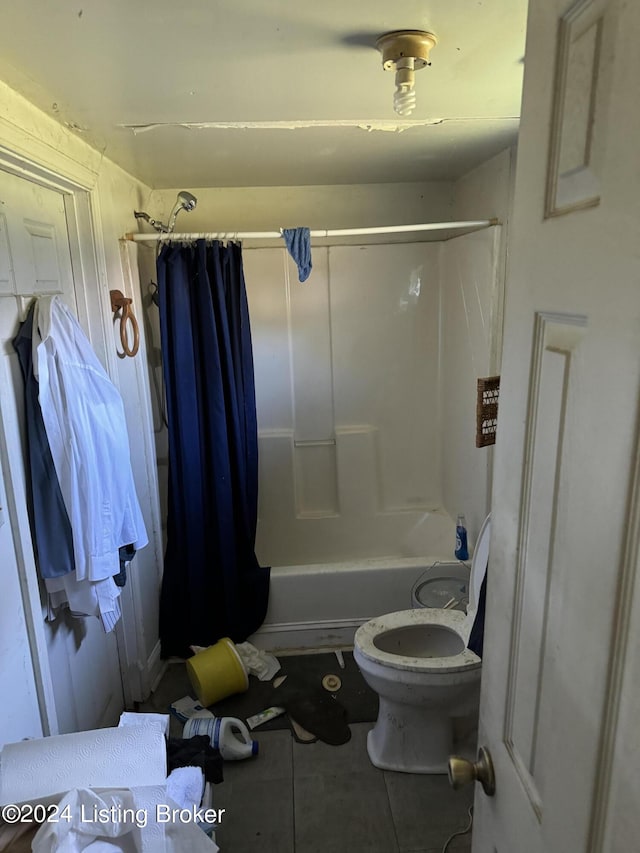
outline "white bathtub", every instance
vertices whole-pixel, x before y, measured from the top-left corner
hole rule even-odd
[[[321,649],[352,646],[356,628],[371,617],[412,607],[411,590],[418,578],[436,562],[451,562],[451,556],[378,558],[339,563],[274,567],[271,571],[270,601],[264,625],[249,639],[253,644],[265,650]]]

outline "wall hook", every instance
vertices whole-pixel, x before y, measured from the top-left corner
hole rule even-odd
[[[120,338],[125,356],[133,357],[137,354],[139,347],[139,329],[137,321],[131,309],[132,299],[125,297],[121,291],[117,290],[111,290],[110,293],[112,310],[115,316],[120,310]],[[130,321],[133,331],[133,346],[129,348],[127,333],[127,321]]]

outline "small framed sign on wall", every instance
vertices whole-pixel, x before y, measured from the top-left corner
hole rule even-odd
[[[476,447],[495,445],[497,426],[498,407],[500,386],[500,376],[486,377],[477,379],[476,431]]]

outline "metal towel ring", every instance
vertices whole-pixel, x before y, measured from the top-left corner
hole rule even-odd
[[[139,330],[138,323],[131,308],[132,303],[132,299],[125,297],[121,291],[117,290],[110,290],[112,312],[116,313],[121,310],[120,323],[120,339],[125,356],[133,357],[137,354],[139,347]],[[130,349],[127,334],[127,321],[130,321],[133,331],[133,345]]]

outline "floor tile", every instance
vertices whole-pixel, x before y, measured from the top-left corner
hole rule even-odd
[[[214,807],[227,809],[215,838],[221,849],[234,853],[293,853],[294,845],[292,758],[292,738],[288,731],[264,732],[261,736],[254,732],[260,745],[258,756],[238,761],[225,761],[224,766],[224,782],[214,787]]]
[[[215,808],[226,809],[221,821],[220,828],[216,833],[216,841],[221,850],[230,853],[294,853],[293,784],[291,778],[256,782],[238,775],[234,780],[227,779],[221,784],[215,786],[213,800]]]
[[[383,776],[369,773],[341,773],[296,777],[294,783],[295,811],[295,849],[296,853],[373,853],[396,853],[398,849]]]
[[[368,731],[372,728],[373,723],[359,723],[350,725],[351,739],[347,743],[339,746],[334,746],[318,741],[311,744],[303,744],[293,741],[293,765],[296,778],[328,774],[354,773],[359,772],[365,773],[382,774],[378,769],[373,767],[368,757],[366,749],[366,739]]]
[[[292,779],[292,753],[293,739],[289,731],[271,731],[260,734],[259,730],[255,730],[250,734],[259,742],[259,752],[257,756],[237,761],[224,761],[224,778],[239,784],[245,779],[251,782],[261,782],[284,779]]]
[[[468,810],[473,801],[473,789],[458,791],[451,790],[446,776],[396,773],[385,771],[384,775],[399,846],[402,852],[426,850],[433,848],[441,850],[446,840],[452,833],[465,828],[469,823]],[[464,851],[467,837],[455,840],[455,845]],[[457,849],[452,843],[450,850]]]

